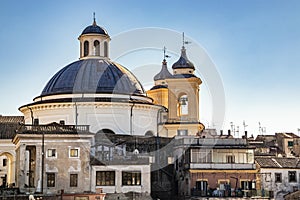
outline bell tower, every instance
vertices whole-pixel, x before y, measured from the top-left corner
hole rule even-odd
[[[168,86],[168,119],[164,126],[168,137],[180,136],[189,135],[196,135],[204,129],[204,125],[200,123],[199,116],[199,112],[200,86],[202,82],[201,79],[194,74],[195,70],[194,64],[188,59],[186,52],[185,44],[188,44],[184,39],[184,33],[183,36],[183,44],[181,50],[181,54],[178,60],[172,66],[173,74],[171,78],[166,79]]]
[[[153,99],[154,101],[153,103],[164,106],[166,108],[168,108],[168,84],[166,80],[172,78],[172,74],[169,71],[167,67],[167,63],[166,58],[169,56],[165,54],[166,49],[164,46],[164,58],[162,63],[162,67],[160,72],[154,76],[154,80],[155,84],[151,89],[147,91],[147,95]]]

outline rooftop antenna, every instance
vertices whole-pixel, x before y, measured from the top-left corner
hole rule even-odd
[[[248,125],[247,126],[244,119],[243,121],[244,133],[246,130],[246,128]]]
[[[239,126],[236,127],[237,139],[239,136]]]
[[[259,130],[260,136],[262,133],[262,129],[261,124],[262,123],[258,122],[259,126]]]
[[[230,122],[231,127],[231,131],[234,135],[235,130],[235,126],[234,126],[233,122]]]

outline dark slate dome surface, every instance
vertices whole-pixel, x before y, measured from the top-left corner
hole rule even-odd
[[[181,55],[178,61],[176,62],[172,65],[172,69],[180,69],[187,68],[196,70],[195,69],[194,64],[188,60],[186,53],[186,49],[183,47],[181,51]]]
[[[108,35],[107,31],[103,28],[99,26],[94,23],[94,24],[87,27],[83,30],[82,35],[85,34],[92,34],[90,33],[95,34],[101,34],[105,35],[109,36]]]
[[[154,77],[154,81],[160,80],[164,80],[168,78],[172,78],[172,74],[168,71],[167,64],[166,60],[164,58],[162,65],[161,71],[157,74]]]
[[[56,94],[84,93],[101,93],[124,94],[130,94],[143,95],[145,92],[143,87],[137,79],[129,70],[122,66],[116,63],[109,61],[101,59],[86,59],[82,60],[76,61],[68,65],[56,73],[50,80],[46,85],[41,94],[41,96]]]

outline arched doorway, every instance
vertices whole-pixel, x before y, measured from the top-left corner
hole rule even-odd
[[[6,187],[15,182],[15,155],[10,152],[0,152],[0,186],[2,187]]]

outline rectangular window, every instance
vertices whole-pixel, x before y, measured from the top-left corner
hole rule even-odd
[[[136,171],[134,172],[122,172],[122,185],[141,185],[141,173],[140,171],[136,172]]]
[[[177,130],[177,134],[180,136],[184,136],[188,135],[188,130]]]
[[[3,165],[3,167],[7,166],[7,159],[3,159],[2,167]]]
[[[255,185],[256,184],[252,184],[255,182],[247,181],[241,181],[242,190],[250,190],[255,189],[251,187]]]
[[[56,157],[56,149],[48,149],[47,152],[47,157]]]
[[[293,141],[288,141],[288,147],[293,147]]]
[[[70,174],[70,187],[77,187],[78,185],[78,174]]]
[[[280,173],[275,173],[275,182],[278,183],[282,182],[282,174]]]
[[[47,173],[47,187],[55,187],[55,173]]]
[[[69,157],[79,157],[79,149],[75,149],[74,147],[74,149],[70,149],[69,152]]]
[[[235,163],[235,157],[232,155],[227,155],[226,158],[226,162],[229,163]]]
[[[96,174],[96,186],[114,186],[115,184],[115,171],[97,171]]]
[[[289,182],[297,182],[296,175],[296,171],[290,171],[288,172]]]
[[[191,162],[194,163],[211,163],[212,161],[212,154],[211,150],[207,149],[191,149]]]

